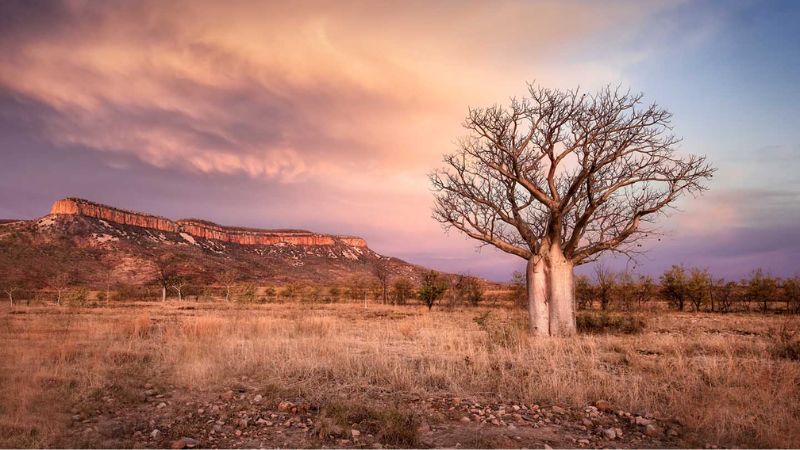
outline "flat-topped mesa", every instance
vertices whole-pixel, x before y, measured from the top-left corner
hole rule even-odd
[[[56,201],[53,205],[49,214],[74,215],[78,215],[91,217],[117,223],[170,232],[179,232],[178,227],[172,220],[165,218],[137,212],[128,211],[92,202],[87,200],[75,198],[67,198]]]
[[[50,214],[79,215],[101,219],[111,222],[164,231],[188,234],[194,237],[234,243],[242,245],[267,245],[286,244],[306,246],[319,246],[341,244],[353,247],[367,247],[366,241],[358,237],[320,234],[302,230],[268,230],[221,226],[207,221],[196,219],[186,219],[175,221],[165,218],[137,212],[127,211],[77,198],[67,198],[56,201],[52,206]]]
[[[223,226],[202,220],[192,219],[185,219],[176,221],[182,231],[195,237],[217,240],[227,242],[232,242],[243,245],[273,245],[283,243],[308,246],[325,245],[332,245],[339,243],[350,246],[366,247],[366,242],[361,238],[320,234],[302,230],[266,230]]]

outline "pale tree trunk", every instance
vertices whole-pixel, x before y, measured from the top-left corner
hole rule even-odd
[[[162,302],[165,302],[166,300],[166,290],[167,290],[165,286],[162,286]]]
[[[549,336],[549,315],[547,297],[547,282],[546,269],[543,256],[533,256],[528,262],[526,272],[526,291],[528,300],[529,327],[531,334],[538,336]]]
[[[573,264],[565,257],[559,243],[550,247],[548,266],[549,296],[549,330],[551,336],[570,336],[576,334],[573,268]]]
[[[226,286],[226,290],[225,301],[228,302],[229,302],[230,292],[230,287],[228,286]]]
[[[14,304],[13,298],[13,294],[11,292],[7,292],[7,293],[10,303],[11,308],[13,308]]]

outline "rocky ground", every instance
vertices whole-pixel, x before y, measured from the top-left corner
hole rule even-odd
[[[376,399],[369,399],[370,408],[353,401],[337,401],[322,405],[299,398],[269,398],[245,379],[219,394],[208,393],[201,399],[167,386],[142,385],[138,396],[107,394],[80,402],[72,410],[72,422],[67,439],[77,447],[189,448],[274,447],[388,448],[397,447],[533,448],[566,447],[602,448],[683,447],[681,426],[676,422],[645,412],[631,412],[616,410],[604,399],[580,409],[571,409],[553,405],[503,403],[462,398],[442,398]]]

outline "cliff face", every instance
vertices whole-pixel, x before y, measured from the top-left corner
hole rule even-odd
[[[178,227],[174,222],[168,219],[145,214],[126,211],[98,204],[84,200],[68,198],[56,201],[52,206],[50,214],[79,215],[101,219],[112,222],[129,225],[171,232],[179,232]]]
[[[352,247],[367,247],[366,241],[357,237],[320,234],[304,231],[263,230],[226,227],[203,221],[191,219],[172,221],[168,219],[141,213],[126,211],[80,199],[68,198],[56,201],[53,205],[50,214],[77,215],[91,217],[122,224],[170,232],[185,233],[193,237],[234,243],[242,245],[267,245],[286,244],[304,246],[325,246],[334,245],[338,243]]]

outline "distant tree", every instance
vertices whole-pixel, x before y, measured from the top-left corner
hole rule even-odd
[[[455,295],[459,302],[463,302],[475,306],[483,299],[484,293],[484,289],[480,280],[474,276],[460,274],[455,279],[454,289]]]
[[[239,287],[236,290],[236,300],[242,303],[255,303],[257,296],[257,286],[253,283],[245,283],[237,286]]]
[[[217,282],[221,284],[225,289],[225,301],[228,302],[230,301],[232,287],[233,288],[239,280],[239,273],[233,270],[228,269],[221,272],[217,277]]]
[[[393,300],[395,304],[404,305],[407,301],[407,300],[413,296],[413,285],[408,278],[403,277],[395,280],[393,284],[392,294]]]
[[[682,265],[674,265],[661,275],[661,293],[665,299],[680,311],[684,310],[687,299],[687,290],[688,278],[685,269]]]
[[[590,278],[586,275],[578,275],[575,280],[575,287],[576,293],[575,293],[577,308],[582,310],[591,309],[593,300],[596,294],[595,287],[592,283]]]
[[[723,279],[718,279],[715,283],[715,290],[714,295],[717,302],[718,311],[725,313],[730,312],[732,309],[733,304],[736,298],[736,290],[738,286],[734,281],[727,282]]]
[[[784,280],[783,287],[783,295],[786,302],[788,311],[795,314],[800,314],[800,276],[795,276]]]
[[[186,286],[187,283],[185,278],[177,276],[175,276],[170,279],[169,284],[172,289],[176,292],[178,298],[178,302],[183,300],[183,296],[182,294],[184,286]]]
[[[698,312],[701,308],[708,300],[711,287],[711,277],[707,270],[698,268],[691,268],[686,287],[686,295],[690,302],[694,311]]]
[[[0,288],[4,294],[5,293],[9,300],[10,305],[13,309],[14,303],[14,293],[21,289],[24,284],[24,275],[22,271],[18,266],[11,265],[6,267],[0,267]],[[8,260],[13,264],[14,260]]]
[[[338,301],[341,296],[341,290],[338,286],[334,286],[329,289],[329,294],[331,298],[332,301],[334,302]]]
[[[154,265],[156,272],[156,280],[161,288],[161,300],[166,302],[167,290],[170,286],[171,282],[177,274],[177,257],[171,253],[165,253],[158,255],[150,255],[150,262]]]
[[[652,277],[645,275],[639,277],[636,295],[637,304],[640,309],[656,294],[656,287]]]
[[[597,296],[600,301],[601,310],[606,311],[610,306],[617,287],[616,278],[616,274],[603,266],[599,264],[595,268],[596,290]]]
[[[72,273],[67,272],[60,272],[53,277],[50,281],[50,285],[56,292],[57,305],[61,305],[62,301],[62,296],[69,288],[73,281]]]
[[[430,310],[436,301],[441,298],[447,289],[447,285],[440,277],[438,273],[434,271],[430,271],[424,275],[422,281],[418,294],[419,298],[427,305]]]
[[[391,274],[389,262],[390,258],[379,257],[379,259],[373,264],[372,272],[377,279],[379,284],[381,300],[383,304],[388,303],[388,298],[389,282]]]
[[[289,283],[284,287],[283,292],[283,296],[289,300],[293,300],[297,296],[301,289],[297,284],[293,283]]]
[[[761,304],[762,312],[766,313],[769,308],[769,301],[774,300],[777,295],[777,280],[769,274],[764,272],[760,267],[752,272],[747,284],[746,295],[750,301],[754,301]]]
[[[266,288],[265,293],[266,300],[269,301],[269,299],[275,299],[277,295],[277,291],[274,287],[270,286]]]
[[[621,309],[625,311],[630,311],[634,309],[634,306],[637,295],[638,286],[632,274],[628,270],[621,272],[617,275],[617,282],[615,287],[616,297]]]

